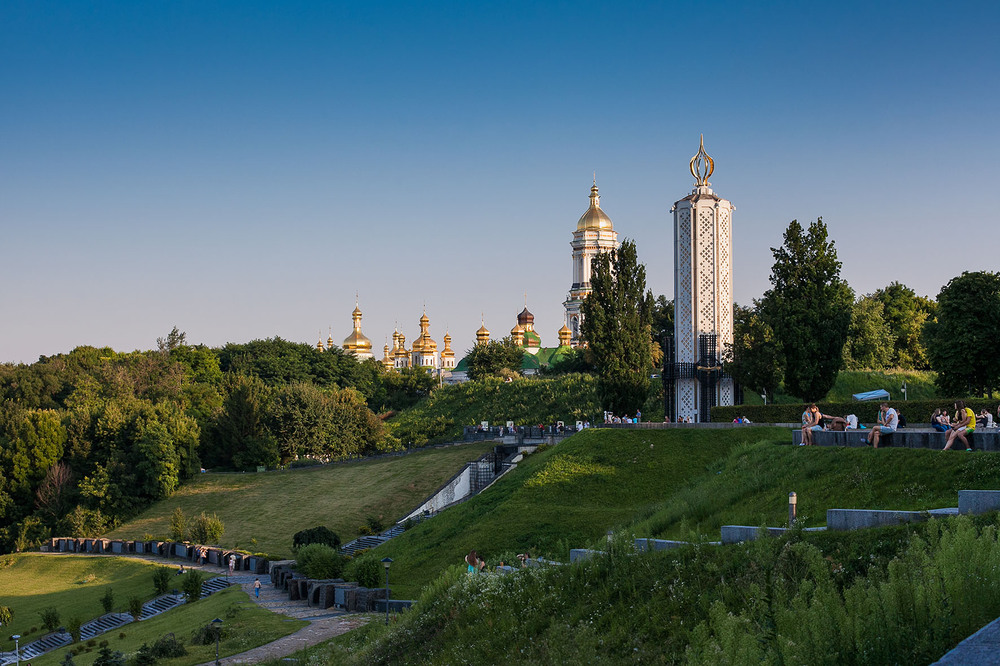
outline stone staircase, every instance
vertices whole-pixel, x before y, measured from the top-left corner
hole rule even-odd
[[[118,628],[133,621],[132,616],[127,613],[110,613],[86,623],[81,626],[81,641],[86,641],[97,636]]]
[[[144,604],[142,613],[139,620],[145,620],[160,614],[177,606],[184,602],[184,596],[180,594],[164,594]]]
[[[42,654],[69,644],[72,642],[72,636],[67,632],[63,631],[49,634],[24,646],[21,650],[21,661],[30,660],[35,658]],[[8,662],[13,664],[16,660],[13,653],[4,653],[9,656]],[[0,656],[0,662],[1,664],[4,656]]]

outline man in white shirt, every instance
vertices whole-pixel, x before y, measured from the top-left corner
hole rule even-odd
[[[884,401],[880,406],[879,424],[873,427],[870,431],[867,437],[861,438],[863,442],[877,449],[880,436],[890,434],[896,431],[898,424],[898,413],[886,403]]]

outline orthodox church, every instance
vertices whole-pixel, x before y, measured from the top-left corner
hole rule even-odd
[[[556,332],[557,346],[545,347],[534,325],[534,316],[526,306],[517,316],[509,337],[525,351],[521,370],[524,375],[533,375],[567,355],[572,349],[581,345],[582,303],[591,290],[591,261],[598,253],[618,248],[619,244],[611,219],[600,207],[600,197],[595,178],[590,194],[590,206],[579,219],[570,244],[572,251],[572,283],[564,307],[564,325]],[[445,332],[441,351],[430,335],[430,320],[425,311],[419,319],[420,332],[408,350],[406,336],[397,329],[393,332],[391,349],[387,341],[380,362],[387,371],[397,371],[404,368],[419,367],[437,375],[446,383],[457,383],[468,380],[466,358],[457,362],[450,334]],[[352,315],[353,331],[342,343],[343,350],[354,355],[360,360],[374,358],[371,340],[361,332],[362,311],[357,303]],[[486,344],[492,335],[483,322],[476,334],[476,344]],[[334,347],[332,332],[325,347],[321,338],[316,346],[319,352]]]

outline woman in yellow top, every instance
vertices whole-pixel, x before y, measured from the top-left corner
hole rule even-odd
[[[975,430],[976,420],[974,412],[965,406],[964,401],[957,401],[954,405],[956,413],[956,417],[957,421],[952,425],[952,430],[949,432],[947,442],[943,450],[950,450],[955,440],[959,439],[965,447],[965,451],[973,451],[966,436],[973,434]]]

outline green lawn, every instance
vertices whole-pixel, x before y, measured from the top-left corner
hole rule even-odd
[[[317,468],[252,474],[204,474],[181,487],[172,497],[154,505],[138,517],[110,533],[111,538],[139,539],[148,534],[163,537],[169,535],[169,518],[177,506],[189,517],[203,512],[217,513],[226,526],[221,545],[266,553],[273,557],[289,557],[293,533],[322,524],[339,534],[344,542],[351,540],[368,516],[376,516],[388,525],[404,516],[469,462],[492,448],[492,443],[471,443],[450,447],[423,450],[404,456],[380,458]]]
[[[85,651],[73,657],[76,666],[90,666],[98,656],[100,643],[106,640],[111,649],[122,652],[127,657],[144,644],[151,644],[164,635],[170,633],[183,642],[188,652],[187,656],[157,661],[159,666],[184,666],[215,661],[215,645],[191,645],[190,640],[194,632],[217,618],[223,619],[223,631],[220,646],[220,657],[240,653],[270,642],[294,632],[307,625],[306,621],[293,619],[267,611],[250,600],[245,592],[237,587],[233,587],[191,604],[186,604],[148,620],[127,625],[83,644],[73,645],[54,651],[31,661],[38,666],[54,666],[60,663],[68,650],[83,647]]]
[[[15,615],[12,625],[0,631],[0,650],[13,650],[14,644],[8,636],[20,633],[22,645],[46,634],[38,612],[53,606],[60,611],[63,626],[74,616],[85,622],[104,614],[101,599],[109,587],[115,595],[116,610],[124,610],[129,598],[135,596],[148,600],[154,596],[152,573],[157,564],[133,559],[76,555],[21,554],[0,557],[0,605],[11,607]]]
[[[751,427],[720,430],[586,430],[554,447],[529,457],[487,491],[419,525],[375,550],[379,557],[393,557],[392,585],[396,598],[414,598],[425,585],[450,565],[459,563],[473,547],[493,564],[501,558],[509,561],[519,552],[567,558],[569,548],[582,547],[604,536],[608,529],[634,520],[639,513],[663,502],[678,488],[703,475],[738,443],[789,439],[785,429]]]
[[[628,528],[638,536],[685,539],[702,537],[717,541],[720,526],[727,524],[780,526],[787,520],[787,498],[790,491],[797,492],[798,514],[807,527],[825,525],[827,508],[856,508],[920,510],[957,506],[957,494],[959,489],[1000,489],[1000,454],[988,452],[943,454],[934,450],[895,448],[873,450],[866,448],[773,446],[764,444],[737,448],[715,464],[709,473],[678,490],[661,506]]]

